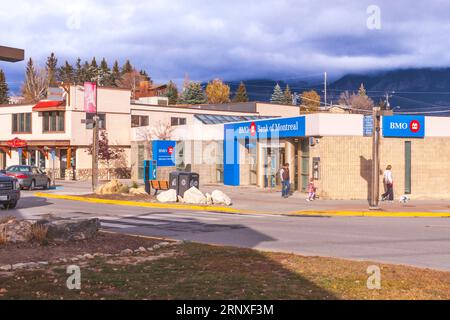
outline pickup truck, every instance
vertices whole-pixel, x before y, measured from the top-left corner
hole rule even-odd
[[[20,186],[18,180],[15,178],[4,175],[4,171],[0,170],[0,204],[6,209],[14,209],[16,206],[20,198]]]

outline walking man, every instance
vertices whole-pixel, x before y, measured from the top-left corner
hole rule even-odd
[[[394,198],[393,183],[392,166],[388,165],[383,175],[383,181],[386,186],[386,191],[382,196],[382,201],[388,200],[393,202]]]
[[[290,179],[289,164],[287,163],[281,168],[280,173],[280,177],[282,184],[282,197],[287,199],[290,193]]]

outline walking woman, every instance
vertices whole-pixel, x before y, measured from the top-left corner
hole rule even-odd
[[[386,191],[382,196],[382,201],[388,200],[393,202],[394,198],[393,183],[392,166],[388,165],[383,175],[383,181],[386,186]]]

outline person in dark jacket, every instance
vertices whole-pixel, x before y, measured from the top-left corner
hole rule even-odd
[[[280,171],[280,179],[282,183],[282,197],[287,199],[290,193],[290,176],[289,165],[287,162],[282,168]]]

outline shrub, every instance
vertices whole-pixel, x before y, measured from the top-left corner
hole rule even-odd
[[[128,194],[129,192],[129,187],[124,185],[124,187],[123,185],[120,189],[120,193]]]
[[[6,223],[12,220],[16,220],[16,217],[12,216],[3,216],[5,217],[0,217],[0,224]]]
[[[6,231],[5,228],[1,228],[3,229],[0,229],[0,245],[3,245],[7,243]]]
[[[28,239],[30,242],[34,241],[42,245],[44,245],[48,244],[47,231],[48,233],[48,227],[38,223],[34,223],[31,227],[30,233],[28,237]]]
[[[136,181],[132,181],[131,188],[137,189],[139,186],[137,182]]]

